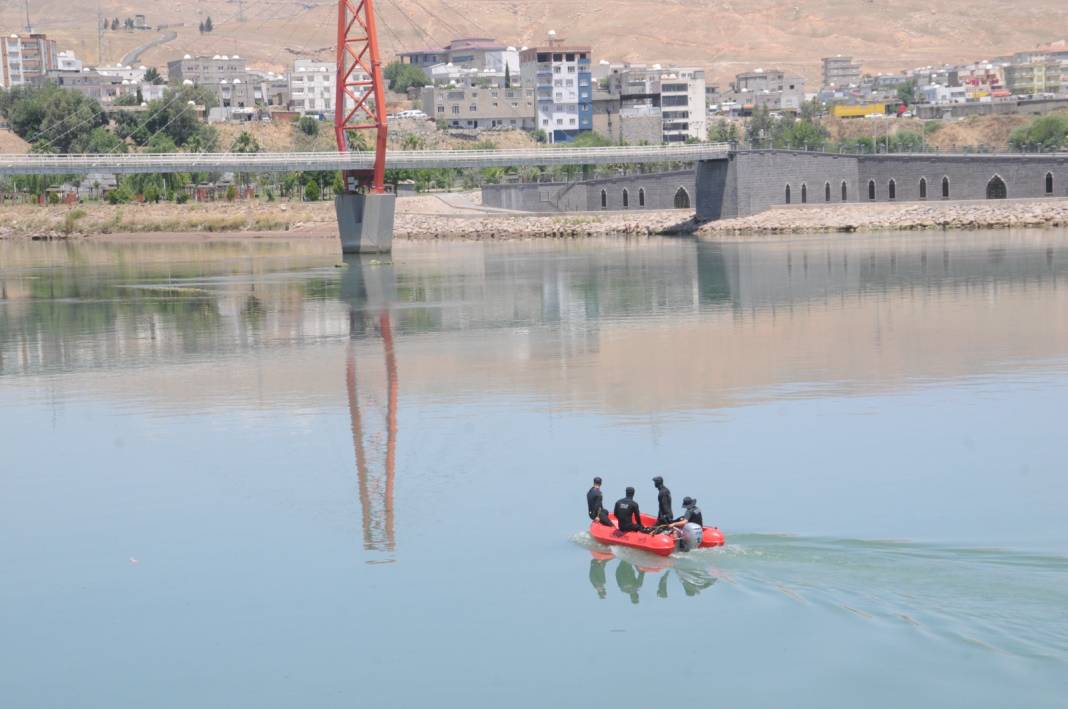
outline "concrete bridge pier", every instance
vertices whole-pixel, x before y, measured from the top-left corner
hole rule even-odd
[[[335,206],[343,254],[361,254],[390,253],[392,246],[396,195],[392,193],[372,193],[345,193],[335,197]]]

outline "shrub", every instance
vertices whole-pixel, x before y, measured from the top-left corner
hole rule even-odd
[[[229,202],[234,202],[237,196],[237,191],[235,186],[232,184],[227,187],[225,195],[226,200]]]
[[[321,195],[321,191],[318,183],[311,179],[309,179],[305,186],[304,194],[306,201],[319,201]]]

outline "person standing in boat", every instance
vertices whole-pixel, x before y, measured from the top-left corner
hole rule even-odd
[[[672,509],[671,491],[664,484],[662,476],[656,476],[652,480],[656,489],[658,490],[658,512],[656,526],[662,526],[671,525],[674,520]]]
[[[625,497],[616,502],[614,508],[614,513],[618,522],[619,530],[623,532],[644,532],[645,530],[641,522],[640,512],[638,504],[634,499],[635,489],[632,487],[627,487],[625,491]]]
[[[594,477],[593,481],[593,485],[587,493],[588,513],[591,520],[596,520],[607,526],[612,526],[607,513],[603,506],[603,496],[601,490],[602,481],[600,477]]]

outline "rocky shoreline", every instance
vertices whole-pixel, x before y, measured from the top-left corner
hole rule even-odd
[[[801,205],[775,208],[754,216],[701,223],[685,212],[673,210],[558,214],[523,214],[484,210],[472,201],[465,207],[430,196],[399,199],[395,225],[395,239],[414,241],[445,239],[482,240],[515,240],[620,236],[693,235],[708,239],[740,238],[779,234],[876,232],[913,230],[1068,227],[1068,198],[967,202],[927,202],[830,205]],[[189,205],[161,204],[116,206],[100,204],[64,206],[0,205],[0,239],[141,238],[151,234],[161,238],[323,238],[337,235],[333,203],[218,203]]]

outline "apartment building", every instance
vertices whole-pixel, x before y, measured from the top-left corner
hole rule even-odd
[[[822,85],[826,88],[845,88],[859,84],[861,76],[861,68],[859,64],[853,62],[852,57],[837,55],[836,56],[822,58]]]
[[[482,71],[504,72],[506,65],[513,75],[519,72],[519,52],[515,47],[507,46],[491,38],[462,38],[456,39],[443,47],[422,49],[402,52],[397,55],[400,61],[426,69],[437,65],[450,64],[454,66]]]
[[[587,46],[568,46],[550,36],[548,46],[525,49],[520,52],[520,64],[521,84],[525,87],[533,87],[535,91],[536,127],[545,132],[551,142],[569,142],[583,132],[592,130],[592,109],[591,48]]]
[[[423,111],[430,117],[444,123],[448,128],[457,129],[480,130],[509,129],[534,130],[536,126],[535,92],[533,87],[515,86],[508,88],[498,84],[480,84],[477,80],[458,86],[427,86],[422,88],[420,96]]]
[[[322,62],[309,59],[298,59],[293,62],[289,78],[289,105],[292,110],[305,114],[312,113],[333,114],[336,97],[336,65],[332,62]],[[358,69],[359,79],[365,79],[366,75]]]
[[[1013,95],[1029,95],[1047,93],[1059,93],[1062,88],[1065,69],[1060,62],[1053,60],[1042,60],[1033,62],[1010,64],[1004,68],[1004,85]]]
[[[689,138],[703,140],[707,132],[707,102],[704,70],[695,68],[616,64],[609,67],[606,74],[608,92],[618,97],[620,108],[620,136],[625,143],[630,141],[621,134],[629,133],[631,137],[642,135],[641,140],[647,140],[647,122],[654,111],[661,120],[660,132],[647,142],[683,142]],[[628,132],[623,124],[631,122],[640,127]]]
[[[255,71],[248,68],[245,60],[238,56],[217,55],[210,57],[193,57],[186,55],[181,59],[168,62],[168,75],[170,82],[207,88],[214,93],[220,109],[251,109],[264,105],[288,106],[290,89],[288,78],[269,72]],[[214,114],[226,117],[230,113],[225,110]]]
[[[798,111],[805,99],[805,83],[802,77],[788,74],[782,70],[758,68],[752,71],[737,74],[731,86],[731,93],[724,99],[744,107],[753,108],[760,107],[778,111]]]
[[[56,42],[47,38],[46,35],[33,33],[28,35],[12,35],[0,38],[0,88],[10,88],[31,83],[34,78],[43,77],[51,70],[58,68],[58,58]]]
[[[42,76],[36,77],[30,82],[34,85],[41,86],[50,82],[62,88],[72,90],[106,104],[127,93],[136,94],[137,86],[132,86],[126,81],[118,77],[105,75],[95,70],[70,70],[52,69]]]
[[[181,83],[189,81],[195,84],[218,84],[224,79],[230,80],[244,77],[248,71],[246,61],[237,55],[232,56],[222,55],[194,57],[187,54],[181,59],[170,61],[167,66],[168,78],[171,83]]]

